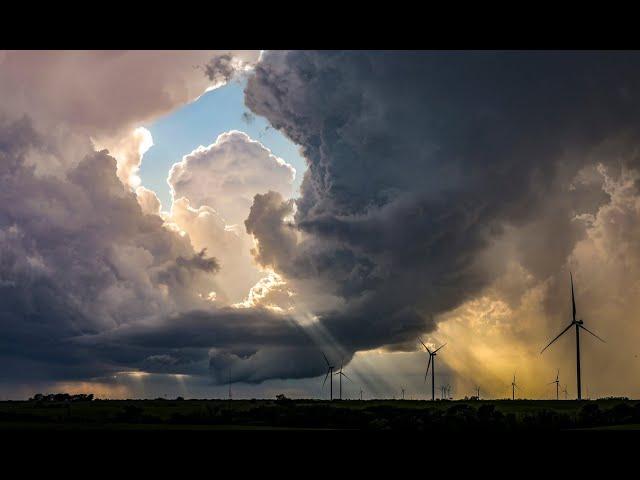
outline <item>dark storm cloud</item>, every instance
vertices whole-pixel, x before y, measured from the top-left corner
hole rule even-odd
[[[571,220],[579,193],[568,192],[568,185],[588,160],[589,151],[611,136],[634,131],[640,124],[640,56],[631,53],[361,52],[267,52],[244,90],[246,105],[301,146],[309,167],[302,184],[302,197],[296,201],[295,227],[304,234],[300,243],[293,242],[292,226],[282,222],[292,208],[272,195],[256,196],[246,227],[259,241],[256,258],[294,280],[320,279],[325,288],[346,300],[344,307],[321,313],[322,323],[341,344],[354,348],[408,343],[421,331],[433,328],[432,316],[453,308],[488,286],[504,266],[488,266],[479,259],[486,248],[510,227],[524,229],[535,224],[535,229],[514,239],[517,256],[539,279],[555,273],[585,229]],[[592,211],[607,199],[601,192],[584,194]]]
[[[205,249],[195,253],[188,238],[164,227],[160,216],[144,214],[134,194],[117,179],[116,160],[105,151],[93,152],[60,176],[38,175],[28,160],[48,150],[47,139],[36,132],[28,118],[0,124],[0,300],[0,376],[10,381],[79,380],[108,376],[123,371],[138,370],[156,373],[210,375],[213,380],[258,382],[270,378],[302,377],[322,373],[324,362],[312,335],[287,316],[262,308],[221,308],[206,299],[221,265]]]
[[[272,346],[304,346],[309,340],[303,329],[264,309],[243,309],[230,308],[218,310],[214,312],[205,310],[186,312],[167,317],[160,321],[127,325],[106,332],[93,339],[87,336],[82,342],[93,342],[99,337],[100,341],[121,345],[126,344],[154,348],[174,348],[182,345],[190,347],[207,348],[218,345],[222,345],[242,350],[250,350],[257,345]]]
[[[0,353],[3,376],[54,378],[80,378],[110,371],[118,367],[115,363],[95,357],[92,352],[69,343],[69,339],[99,333],[141,318],[168,314],[198,305],[198,293],[207,292],[208,277],[217,267],[215,259],[206,257],[205,252],[195,253],[186,239],[164,228],[160,217],[143,214],[134,196],[116,177],[116,160],[103,151],[90,154],[62,176],[38,175],[27,161],[31,156],[40,154],[47,146],[28,119],[0,124],[0,243],[0,323],[2,334]]]
[[[91,349],[97,356],[117,360],[123,364],[138,368],[144,367],[145,371],[196,374],[211,374],[213,380],[220,383],[231,381],[259,382],[271,378],[302,378],[321,374],[324,370],[324,362],[321,349],[313,338],[313,333],[290,319],[261,308],[243,309],[228,308],[224,309],[185,312],[159,320],[123,326],[100,334],[80,336],[73,340],[74,344]],[[334,360],[340,357],[328,346],[325,353]]]
[[[206,76],[214,83],[226,83],[231,80],[236,71],[236,68],[233,63],[234,57],[229,53],[223,54],[214,57],[203,67]]]
[[[224,352],[220,353],[212,352],[209,362],[213,378],[217,383],[223,384],[229,380],[233,382],[240,381],[251,383],[257,383],[274,378],[283,379],[297,379],[318,376],[325,374],[326,370],[321,351],[317,348],[301,346],[281,347],[271,347],[267,346],[249,354],[239,354]],[[344,357],[345,361],[349,361],[351,356]]]
[[[286,217],[293,214],[294,200],[285,201],[280,193],[269,191],[268,193],[256,195],[248,217],[245,223],[246,229],[249,234],[253,234],[256,238],[260,238],[261,246],[257,251],[256,258],[261,264],[277,266],[278,259],[285,257],[296,246],[296,232],[283,222]]]

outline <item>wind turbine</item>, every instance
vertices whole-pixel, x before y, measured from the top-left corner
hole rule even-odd
[[[332,383],[333,372],[334,366],[330,364],[325,354],[323,353],[324,358],[328,368],[327,373],[323,382],[323,389],[326,382],[327,378],[330,378],[330,400],[332,400],[332,389],[333,381]]]
[[[476,387],[477,393],[477,399],[480,400],[480,387],[478,386]]]
[[[432,376],[432,401],[435,401],[435,357],[437,352],[446,345],[446,343],[441,346],[432,352],[424,343],[420,338],[420,342],[424,347],[427,351],[429,355],[429,359],[427,369],[425,373],[425,383],[426,381],[429,369],[431,366]]]
[[[576,321],[576,308],[572,276],[570,272],[571,284],[572,306],[573,318],[572,322],[540,352],[541,354],[552,344],[573,326],[575,326],[576,338],[576,361],[577,383],[577,399],[581,401],[581,380],[580,357],[580,329],[584,330],[606,344],[604,340],[586,328],[583,324],[584,323],[582,319]]]
[[[341,401],[342,399],[342,378],[343,376],[353,383],[353,380],[344,373],[343,372],[343,361],[341,361],[341,366],[339,372],[333,374],[339,376],[339,397]]]
[[[513,381],[511,385],[512,387],[512,400],[515,400],[515,389],[518,388],[519,388],[516,382],[515,374],[514,373]]]
[[[442,399],[450,399],[451,397],[451,389],[450,385],[446,384],[448,385],[444,385],[441,387]]]
[[[568,396],[567,387],[566,384],[563,390],[563,392],[565,396],[565,400],[567,400],[567,394]]]
[[[559,368],[557,372],[556,380],[549,383],[548,385],[556,383],[556,400],[559,400]]]
[[[402,395],[402,400],[404,400],[405,396],[405,389],[403,388],[401,389]]]
[[[361,388],[360,390],[360,401],[364,400],[363,399],[363,392]]]

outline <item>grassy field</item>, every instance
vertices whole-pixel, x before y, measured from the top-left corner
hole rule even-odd
[[[495,431],[596,429],[637,429],[640,424],[640,402],[620,399],[585,401],[494,400],[480,401],[444,401],[380,400],[358,401],[282,400],[100,400],[73,402],[0,401],[0,430],[52,429],[57,430],[202,430],[310,429],[431,431],[453,431],[486,430]]]

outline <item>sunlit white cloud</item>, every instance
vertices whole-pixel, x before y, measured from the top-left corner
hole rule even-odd
[[[195,208],[205,205],[216,210],[229,225],[242,224],[248,214],[254,195],[271,190],[276,191],[288,198],[292,193],[292,184],[295,177],[295,169],[280,158],[274,156],[268,148],[239,131],[230,131],[219,136],[214,143],[207,146],[201,146],[183,157],[181,161],[172,166],[168,179],[174,201],[185,196]]]

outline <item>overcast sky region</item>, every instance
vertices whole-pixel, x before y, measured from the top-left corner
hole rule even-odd
[[[484,397],[508,398],[514,373],[526,398],[555,398],[555,374],[575,397],[575,338],[564,336],[542,355],[539,351],[571,321],[570,272],[574,280],[578,317],[607,343],[584,334],[581,341],[583,391],[594,397],[640,395],[640,54],[633,52],[521,52],[221,51],[3,51],[0,58],[0,399],[22,399],[40,392],[93,393],[101,398],[227,397],[230,385],[233,398],[328,397],[323,353],[354,380],[343,383],[344,397],[385,397],[430,398],[431,390],[424,377],[427,359],[419,340],[431,346],[448,344],[438,355],[437,385],[450,385],[454,398],[473,394],[479,385]]]

